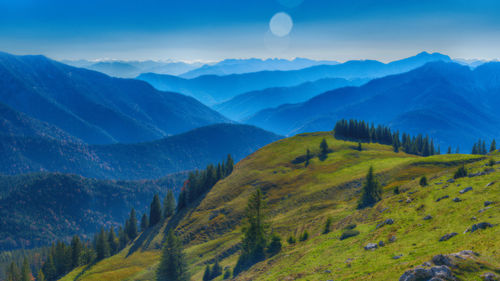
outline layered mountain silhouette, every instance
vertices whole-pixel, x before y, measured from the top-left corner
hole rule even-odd
[[[353,86],[360,85],[367,80],[359,79],[350,80],[339,78],[326,78],[312,82],[308,82],[292,87],[284,87],[268,88],[263,90],[253,91],[239,95],[226,102],[214,105],[213,108],[225,116],[238,121],[247,118],[261,110],[285,104],[302,102],[324,92],[338,88],[348,86]]]
[[[87,69],[101,72],[111,76],[123,78],[133,78],[142,73],[149,72],[174,75],[179,75],[199,67],[203,64],[199,63],[170,62],[156,61],[126,61],[114,60],[110,61],[106,60],[96,62],[84,60],[78,60],[74,61],[64,60],[62,62],[66,64]]]
[[[331,130],[338,119],[347,118],[361,119],[376,123],[388,124],[395,129],[411,133],[422,133],[431,135],[443,145],[457,145],[468,150],[478,138],[490,140],[499,133],[500,119],[496,111],[500,104],[500,63],[487,63],[474,69],[454,63],[432,62],[409,72],[373,80],[360,87],[347,87],[327,92],[302,103],[287,105],[261,111],[247,120],[247,122],[281,134],[290,135],[306,131]]]
[[[96,178],[119,179],[149,179],[158,178],[169,174],[188,170],[201,169],[212,163],[217,163],[224,160],[229,153],[237,160],[241,159],[267,144],[281,138],[277,135],[249,125],[225,124],[218,124],[200,128],[181,134],[151,142],[130,144],[91,145],[38,137],[0,135],[0,174],[16,174],[43,171],[69,173]]]
[[[154,140],[174,134],[185,132],[191,129],[216,123],[228,122],[229,120],[192,98],[180,94],[158,91],[145,82],[132,79],[123,79],[113,78],[98,72],[73,67],[54,61],[42,56],[16,56],[0,52],[0,101],[15,110],[34,118],[53,125],[84,142],[95,144],[106,144],[118,142],[129,143]]]
[[[184,78],[193,78],[204,75],[217,75],[221,76],[225,75],[246,73],[263,71],[267,71],[282,70],[280,71],[296,70],[317,65],[334,65],[339,63],[335,61],[320,61],[301,58],[296,58],[292,60],[280,59],[267,59],[265,60],[253,58],[249,59],[227,59],[214,64],[207,64],[195,69],[188,71],[180,76]]]
[[[178,92],[194,97],[205,104],[212,105],[226,101],[240,94],[252,91],[260,90],[273,87],[285,87],[296,86],[300,84],[326,78],[334,78],[353,79],[357,78],[368,79],[375,78],[408,71],[423,65],[428,62],[435,61],[450,61],[450,57],[437,53],[431,54],[424,52],[412,57],[385,64],[381,62],[371,60],[355,61],[349,61],[341,64],[331,65],[319,65],[299,70],[281,71],[264,71],[249,73],[220,76],[216,75],[205,75],[190,79],[187,79],[175,76],[150,73],[141,74],[138,79],[146,81],[159,90]]]

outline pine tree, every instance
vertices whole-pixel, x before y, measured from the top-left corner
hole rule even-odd
[[[42,270],[43,269],[40,269],[37,275],[36,281],[46,281],[45,276]]]
[[[322,160],[326,159],[328,152],[328,145],[325,138],[323,138],[320,144],[320,152],[319,156],[320,160]]]
[[[31,271],[27,258],[24,258],[23,264],[21,272],[21,281],[31,281]]]
[[[447,152],[447,154],[452,154],[452,150],[451,146],[449,146]]]
[[[170,190],[168,191],[163,203],[164,205],[164,218],[167,218],[173,215],[176,207],[175,199],[172,190]]]
[[[101,226],[101,229],[96,238],[96,246],[97,260],[101,260],[107,257],[109,257],[110,253],[110,250],[108,241],[105,230]]]
[[[113,227],[111,227],[108,233],[108,240],[110,251],[110,255],[113,255],[118,252],[119,248],[119,241],[116,235],[115,231]]]
[[[361,142],[358,142],[358,146],[357,149],[358,151],[362,151],[362,146]]]
[[[21,273],[17,265],[13,262],[11,262],[7,269],[7,281],[19,281],[21,278]]]
[[[210,267],[211,266],[207,265],[206,266],[202,280],[205,281],[210,281],[211,279],[211,274]]]
[[[83,246],[78,236],[76,235],[74,236],[73,237],[71,243],[71,267],[74,268],[79,266],[80,264],[80,257],[82,254]]]
[[[222,268],[219,263],[218,260],[219,259],[216,259],[214,264],[211,269],[210,272],[211,279],[214,279],[221,275],[222,275]]]
[[[187,264],[184,255],[182,251],[182,245],[178,238],[170,231],[167,235],[166,244],[163,246],[161,259],[160,264],[157,271],[157,281],[187,281],[191,278],[188,273]]]
[[[330,217],[328,217],[325,223],[324,230],[323,229],[323,234],[326,234],[330,232],[330,228],[332,220],[332,218]]]
[[[311,159],[311,154],[309,149],[307,149],[306,152],[306,157],[305,166],[306,168],[309,164],[309,160]]]
[[[486,146],[486,142],[483,140],[481,144],[481,154],[485,155],[486,154],[487,154]]]
[[[119,245],[120,249],[121,249],[125,248],[129,241],[128,235],[127,234],[125,230],[120,226],[118,231],[119,241]],[[127,221],[128,223],[128,220]]]
[[[225,177],[231,174],[233,170],[234,162],[234,161],[231,155],[229,153],[228,155],[225,164],[226,171],[225,172],[224,177]]]
[[[235,277],[242,271],[265,258],[265,249],[267,242],[266,225],[264,221],[264,216],[263,212],[264,208],[264,204],[263,195],[260,189],[257,189],[250,197],[245,212],[245,224],[243,229],[242,252],[238,260],[233,273]]]
[[[141,219],[141,231],[145,232],[144,231],[149,227],[149,221],[147,215],[148,214],[143,214],[142,218]]]
[[[495,151],[496,149],[496,142],[494,138],[491,143],[489,153],[490,151],[490,153]]]
[[[47,259],[42,267],[42,270],[44,274],[44,277],[48,280],[55,280],[57,276],[56,273],[56,268],[54,262],[53,253],[49,253]]]
[[[373,171],[373,167],[370,167],[368,173],[366,177],[366,181],[363,187],[363,192],[358,205],[358,208],[363,208],[374,205],[374,204],[380,200],[381,200],[382,192],[381,188],[375,178]]]
[[[150,227],[154,226],[161,221],[162,213],[160,200],[158,194],[155,194],[152,201],[150,205],[150,209],[149,224]]]
[[[125,230],[127,235],[130,240],[134,240],[137,237],[138,233],[138,228],[137,223],[138,225],[136,213],[134,208],[132,208],[129,216],[128,223],[126,223]]]

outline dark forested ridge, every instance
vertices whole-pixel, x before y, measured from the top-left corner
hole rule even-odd
[[[121,179],[150,179],[164,176],[171,173],[202,168],[225,157],[229,153],[239,160],[265,145],[279,139],[279,136],[252,126],[232,124],[218,124],[196,129],[186,133],[147,143],[102,145],[90,145],[67,142],[44,138],[28,137],[0,136],[0,155],[3,159],[0,163],[0,172],[6,174],[14,174],[43,171],[70,173],[96,178]]]
[[[106,144],[118,142],[129,143],[154,140],[174,134],[185,132],[191,129],[215,123],[230,122],[226,118],[192,98],[177,93],[163,92],[156,90],[147,83],[133,79],[123,79],[113,78],[98,72],[73,67],[54,61],[42,56],[16,56],[0,52],[0,101],[17,111],[56,126],[67,133],[88,143],[97,144]]]
[[[47,244],[58,239],[68,240],[73,234],[78,234],[84,237],[95,232],[102,226],[108,227],[120,224],[125,220],[131,208],[135,208],[140,215],[147,210],[147,204],[154,194],[165,195],[168,190],[173,190],[175,194],[179,193],[187,174],[183,173],[173,175],[155,180],[139,181],[121,181],[99,180],[73,175],[54,173],[36,173],[16,176],[0,176],[0,250],[20,248],[29,248]]]

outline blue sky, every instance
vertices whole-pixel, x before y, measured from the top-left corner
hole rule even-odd
[[[268,57],[330,59],[342,61],[361,58],[378,59],[386,61],[413,55],[421,51],[442,52],[454,57],[492,59],[500,57],[500,1],[471,0],[407,0],[401,1],[377,0],[209,0],[85,0],[0,0],[0,50],[17,54],[43,54],[56,59],[168,59],[213,61],[227,58]],[[285,12],[292,18],[293,28],[286,37],[277,37],[270,32],[269,22],[277,12]]]

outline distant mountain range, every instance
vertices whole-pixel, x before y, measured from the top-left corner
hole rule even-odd
[[[184,171],[204,168],[211,163],[217,163],[225,159],[228,153],[237,161],[268,144],[281,138],[277,135],[249,125],[225,124],[218,124],[192,130],[186,133],[151,142],[132,144],[91,145],[38,137],[8,136],[0,135],[0,173],[7,174],[17,174],[42,171],[57,172],[76,174],[88,177],[114,179],[152,179],[162,177],[168,174]]]
[[[221,76],[233,74],[239,74],[263,71],[274,71],[278,70],[282,71],[295,70],[301,69],[317,65],[334,65],[339,63],[335,61],[317,60],[313,60],[302,58],[296,58],[292,60],[280,59],[260,59],[253,58],[249,59],[227,59],[214,64],[206,64],[200,67],[180,75],[181,77],[189,79],[205,75],[216,75]]]
[[[213,108],[224,115],[234,120],[239,121],[247,118],[261,110],[268,108],[275,107],[285,104],[302,102],[327,91],[347,86],[358,86],[367,81],[367,79],[356,79],[350,80],[339,78],[326,78],[311,82],[306,82],[297,86],[269,88],[262,90],[253,91],[239,95],[226,102],[214,105]]]
[[[117,181],[89,179],[80,176],[54,173],[37,173],[32,174],[9,176],[0,175],[0,238],[0,250],[5,250],[21,248],[28,248],[47,245],[56,240],[62,239],[66,241],[70,240],[71,236],[77,234],[86,239],[91,239],[91,235],[96,232],[102,226],[108,228],[122,226],[130,211],[134,207],[138,217],[147,211],[149,204],[156,193],[163,198],[170,188],[178,193],[186,177],[186,174],[178,174],[151,181]]]
[[[15,56],[0,52],[0,102],[31,117],[56,126],[74,137],[93,144],[128,143],[154,140],[174,134],[185,132],[191,129],[215,123],[230,122],[226,118],[192,98],[179,94],[158,91],[146,83],[138,80],[113,78],[97,72],[73,67],[39,56]]]
[[[349,61],[341,64],[331,65],[319,65],[297,70],[281,71],[264,71],[241,74],[235,74],[223,76],[213,75],[205,75],[190,79],[187,79],[175,76],[150,73],[141,74],[138,79],[148,82],[159,90],[178,92],[194,97],[203,103],[211,106],[218,103],[224,102],[240,94],[252,91],[261,90],[272,87],[285,87],[296,86],[303,83],[326,78],[361,79],[370,79],[408,71],[423,65],[428,62],[435,61],[452,61],[449,57],[438,53],[430,54],[425,52],[412,57],[385,64],[381,62],[369,60],[361,61]]]
[[[322,130],[331,130],[337,120],[344,118],[354,118],[389,125],[395,129],[411,133],[422,133],[431,135],[443,145],[459,145],[463,152],[468,152],[473,143],[479,138],[490,140],[499,134],[500,120],[497,110],[500,106],[500,63],[486,63],[474,69],[454,63],[432,62],[409,72],[373,80],[360,87],[347,87],[327,92],[302,103],[281,106],[276,108],[263,110],[247,120],[247,122],[284,135],[292,135],[297,133]]]
[[[204,64],[198,62],[192,63],[176,62],[150,61],[131,61],[109,60],[97,61],[99,62],[84,60],[77,60],[73,61],[69,60],[63,60],[62,62],[66,64],[87,69],[101,72],[111,76],[123,78],[134,78],[140,74],[149,72],[173,75],[179,75],[202,66]]]

